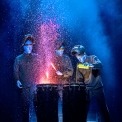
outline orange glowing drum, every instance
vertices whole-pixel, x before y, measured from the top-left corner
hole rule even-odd
[[[37,121],[40,122],[58,122],[58,96],[57,85],[55,84],[38,84],[37,87],[37,109],[36,107],[37,111]]]

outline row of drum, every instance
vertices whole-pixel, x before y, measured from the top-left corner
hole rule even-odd
[[[63,85],[49,84],[38,84],[37,87],[37,102],[36,106],[37,116],[37,122],[58,122],[58,108],[59,92],[61,91],[63,95],[62,102],[62,108],[63,118],[63,122],[86,122],[87,114],[87,94],[85,86],[84,86],[80,84],[66,84],[62,86]]]

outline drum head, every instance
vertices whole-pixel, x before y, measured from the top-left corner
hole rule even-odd
[[[37,84],[36,86],[37,88],[42,87],[57,87],[57,84]]]

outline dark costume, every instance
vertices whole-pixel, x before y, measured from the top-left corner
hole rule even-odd
[[[100,69],[102,66],[101,62],[100,61],[95,55],[90,55],[92,56],[86,56],[86,58],[83,64],[79,62],[77,65],[76,76],[76,82],[80,82],[80,83],[85,85],[87,90],[88,96],[88,103],[90,103],[90,102],[94,97],[98,105],[100,111],[101,121],[104,122],[109,122],[109,120],[110,122],[108,109],[105,102],[105,100],[103,88],[103,86],[100,74]],[[90,65],[94,67],[93,68],[88,65],[86,64],[92,64]],[[89,107],[89,104],[88,105]]]
[[[36,83],[40,82],[39,81],[40,76],[39,73],[40,75],[41,64],[41,60],[38,55],[33,53],[29,54],[26,54],[24,53],[16,57],[14,65],[14,73],[16,82],[18,79],[22,84],[21,94],[22,100],[22,106],[23,118],[22,116],[23,120],[21,121],[25,122],[29,122],[29,111],[32,111],[28,108],[30,108],[33,103],[32,103],[34,98],[34,94],[36,86]]]
[[[61,56],[56,56],[56,61],[54,65],[55,65],[57,71],[59,71],[63,73],[63,75],[61,76],[59,76],[55,74],[55,82],[58,84],[65,84],[70,83],[70,79],[73,73],[73,69],[71,61],[68,55],[64,54]]]

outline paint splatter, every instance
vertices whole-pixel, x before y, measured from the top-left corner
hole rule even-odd
[[[55,52],[55,46],[56,42],[60,36],[59,32],[58,34],[59,25],[55,23],[51,20],[47,21],[49,22],[45,22],[39,26],[38,24],[38,28],[39,32],[38,34],[39,38],[39,42],[38,51],[44,61],[43,68],[43,72],[40,77],[41,77],[40,79],[40,83],[51,83],[54,81],[52,81],[53,79],[51,77],[52,71],[51,62],[55,61],[54,60]],[[47,79],[47,75],[48,73],[48,77]]]

